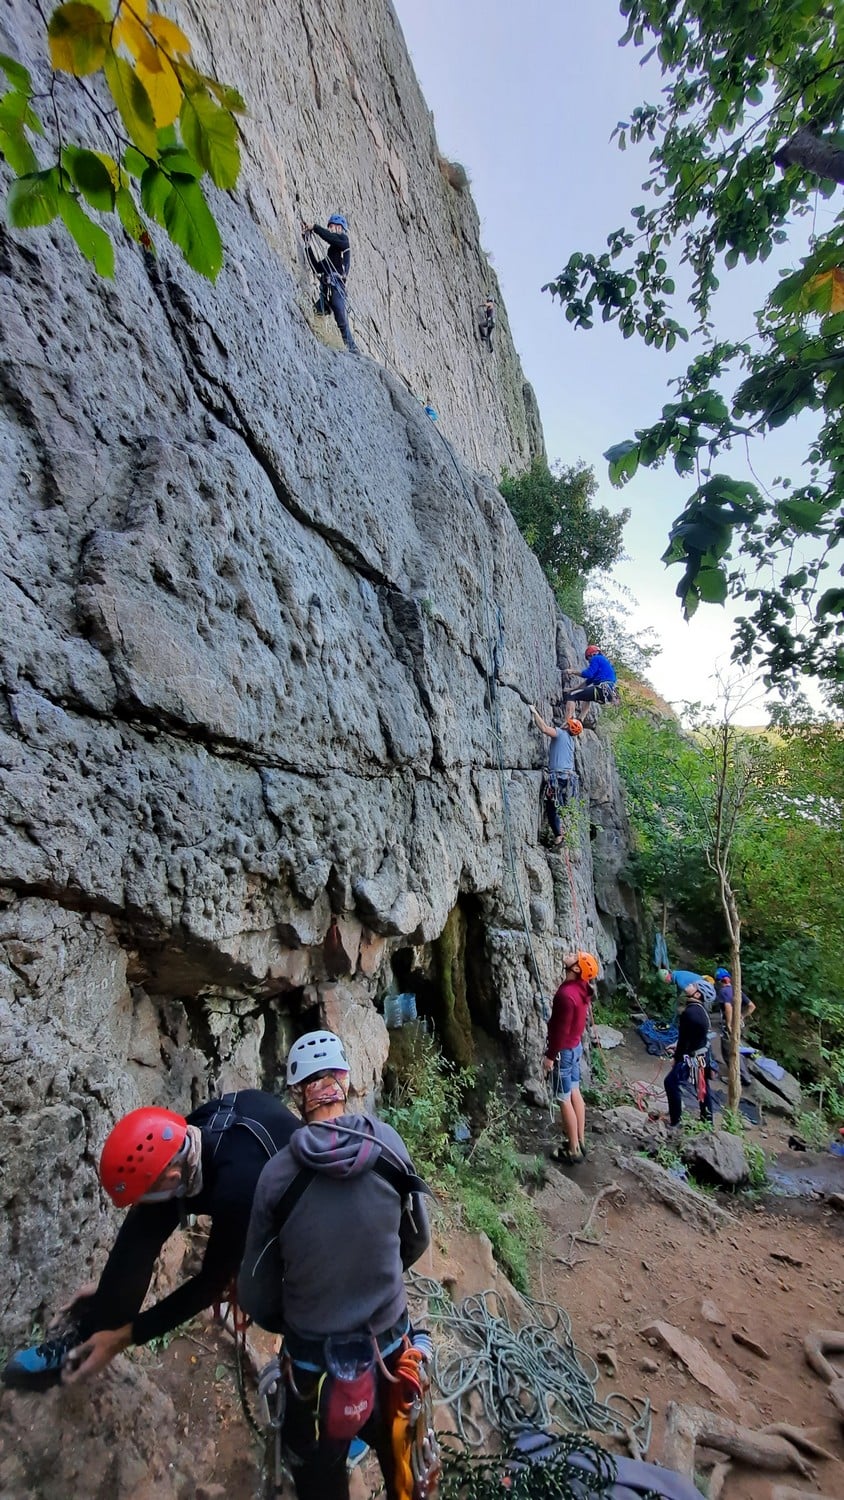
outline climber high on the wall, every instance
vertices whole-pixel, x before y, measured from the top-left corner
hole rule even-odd
[[[569,673],[568,676],[580,678],[584,686],[574,691],[567,687],[566,696],[568,702],[594,702],[606,704],[617,701],[616,674],[614,667],[597,645],[591,644],[585,648],[586,670],[579,673]]]
[[[324,316],[330,311],[333,315],[346,347],[351,352],[358,352],[348,321],[346,284],[351,264],[350,243],[347,220],[341,213],[334,213],[328,220],[327,228],[302,221],[302,230],[308,262],[319,278],[320,289],[317,310]],[[316,253],[313,244],[314,235],[329,245],[324,257]]]
[[[492,335],[496,320],[496,312],[494,299],[489,295],[479,309],[477,321],[479,337],[481,341],[486,343],[490,351],[492,347]]]
[[[274,1095],[249,1088],[205,1103],[186,1117],[156,1106],[134,1110],[115,1125],[104,1143],[100,1164],[100,1183],[118,1207],[129,1208],[98,1284],[81,1287],[63,1311],[64,1326],[45,1341],[14,1353],[3,1371],[4,1384],[18,1389],[42,1390],[59,1382],[70,1383],[99,1373],[124,1348],[162,1336],[222,1299],[237,1273],[243,1252],[255,1188],[265,1163],[286,1145],[300,1122]],[[210,1216],[211,1227],[201,1268],[171,1294],[141,1313],[141,1309],[161,1248],[189,1214]]]

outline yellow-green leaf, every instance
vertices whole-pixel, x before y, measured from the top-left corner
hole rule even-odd
[[[158,128],[164,128],[173,123],[179,116],[183,98],[183,93],[180,81],[170,61],[162,51],[156,55],[156,69],[148,70],[145,59],[138,60],[138,75],[147,91],[152,107],[155,121]]]
[[[53,11],[48,24],[48,36],[52,66],[56,70],[67,71],[76,76],[82,76],[96,72],[102,67],[109,47],[109,25],[96,5],[78,0],[70,0]]]
[[[6,122],[0,114],[0,153],[17,176],[29,175],[38,172],[38,160],[26,137],[19,121]]]
[[[99,154],[74,146],[67,146],[62,153],[62,163],[74,185],[94,208],[103,212],[110,212],[114,206],[115,183],[112,171],[117,172],[117,165],[108,157],[109,166]]]
[[[218,227],[199,185],[192,177],[175,175],[168,195],[164,203],[164,216],[165,226],[171,239],[181,250],[188,265],[214,282],[222,266],[223,256],[222,244]]]
[[[184,96],[180,116],[180,122],[183,139],[191,153],[209,173],[215,184],[221,188],[232,188],[236,184],[240,168],[240,158],[236,124],[231,115],[217,104],[206,92]]]
[[[58,170],[54,167],[44,171],[32,173],[18,178],[11,184],[6,204],[9,223],[15,228],[24,229],[45,226],[55,219],[59,211],[58,194]]]
[[[171,56],[186,55],[191,52],[191,44],[189,39],[182,29],[170,19],[164,16],[155,14],[149,17],[149,27],[160,44]]]
[[[59,214],[84,257],[91,262],[100,276],[111,279],[114,274],[114,247],[108,234],[85,214],[77,197],[61,189],[59,193]]]
[[[214,94],[218,101],[225,109],[234,114],[243,114],[247,112],[247,106],[242,96],[236,88],[219,82],[209,76],[205,81],[209,90]]]
[[[158,143],[153,110],[146,89],[135,71],[126,59],[111,52],[106,57],[104,69],[107,82],[127,132],[136,146],[149,157],[155,159],[158,154]]]
[[[115,206],[122,225],[132,239],[147,246],[151,243],[142,218],[137,208],[134,198],[129,190],[125,187],[120,187],[117,191],[115,198]]]
[[[5,74],[10,84],[17,90],[28,95],[32,93],[32,79],[26,68],[15,59],[5,54],[0,54],[0,68]]]
[[[134,12],[123,5],[113,28],[114,45],[124,45],[135,58],[151,71],[156,71],[159,65],[157,48],[148,31]]]

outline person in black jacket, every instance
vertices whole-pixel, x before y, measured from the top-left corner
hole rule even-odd
[[[331,311],[347,349],[351,352],[358,352],[348,321],[346,285],[351,263],[351,254],[347,220],[339,212],[329,218],[327,227],[302,222],[302,230],[306,243],[306,253],[309,263],[320,279],[320,295],[318,310],[323,312]],[[315,235],[329,246],[326,256],[317,257],[310,240]]]
[[[708,1047],[709,1021],[705,1001],[714,999],[714,988],[701,980],[687,986],[684,992],[686,1003],[678,1021],[678,1036],[672,1068],[665,1077],[664,1086],[669,1108],[669,1124],[672,1129],[679,1126],[682,1116],[681,1084],[689,1081],[693,1082],[699,1103],[701,1120],[712,1122],[713,1114],[710,1088],[711,1066]]]
[[[243,1252],[255,1188],[265,1163],[287,1144],[300,1122],[274,1095],[249,1088],[209,1101],[185,1117],[155,1106],[133,1111],[114,1126],[104,1145],[100,1165],[100,1180],[114,1203],[129,1210],[98,1283],[81,1288],[65,1310],[68,1328],[60,1335],[15,1353],[2,1372],[5,1385],[25,1389],[44,1389],[60,1381],[69,1384],[101,1372],[121,1350],[167,1333],[221,1299],[237,1273]],[[172,1293],[145,1311],[140,1312],[161,1248],[188,1214],[210,1216],[211,1228],[200,1270]]]

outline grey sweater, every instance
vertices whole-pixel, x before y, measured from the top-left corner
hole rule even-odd
[[[414,1194],[404,1202],[394,1188],[371,1169],[383,1151],[386,1161],[413,1169],[402,1138],[387,1124],[358,1114],[301,1128],[263,1170],[257,1185],[238,1285],[240,1306],[263,1328],[317,1338],[367,1329],[379,1335],[394,1325],[407,1309],[402,1271],[414,1263],[430,1243],[430,1229],[423,1196]],[[274,1221],[281,1196],[303,1166],[316,1173],[279,1232]]]

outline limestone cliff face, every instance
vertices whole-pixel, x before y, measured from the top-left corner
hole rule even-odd
[[[596,733],[584,733],[578,752],[588,798],[572,826],[569,857],[547,856],[538,843],[542,747],[526,707],[556,692],[559,664],[579,659],[583,636],[564,621],[493,483],[473,471],[525,462],[541,438],[504,322],[492,357],[472,342],[472,308],[489,281],[471,202],[444,183],[428,118],[390,9],[366,0],[324,7],[206,5],[181,17],[223,76],[238,82],[253,107],[244,188],[215,202],[229,260],[215,289],[167,255],[147,266],[129,245],[120,250],[117,283],[99,283],[59,234],[0,235],[0,656],[0,1000],[1,1256],[15,1268],[0,1292],[2,1327],[12,1337],[55,1292],[76,1285],[84,1257],[113,1233],[94,1180],[98,1148],[114,1115],[147,1100],[187,1107],[214,1088],[275,1081],[292,1030],[321,1020],[344,1032],[360,1093],[374,1091],[388,1048],[381,1003],[388,988],[415,974],[438,1021],[437,940],[456,908],[463,933],[468,1014],[502,1038],[522,1070],[536,1063],[544,1021],[529,965],[527,925],[547,998],[559,980],[559,951],[577,941],[612,960],[630,914],[616,877],[625,835],[609,753]],[[377,324],[391,359],[442,411],[442,433],[390,368],[328,348],[311,329],[295,222],[307,207],[343,205],[356,227],[355,304]],[[0,47],[38,66],[34,8],[5,0]]]

